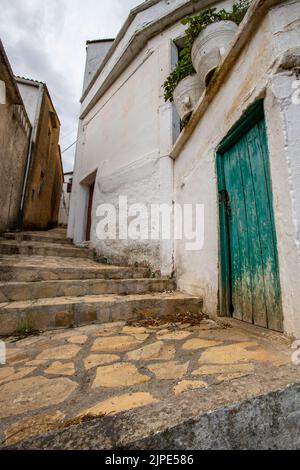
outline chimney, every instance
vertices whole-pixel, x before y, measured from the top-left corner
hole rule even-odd
[[[115,39],[101,39],[103,40],[87,41],[86,54],[87,54],[86,59],[86,65],[85,70],[83,90],[83,94],[84,94],[91,82],[95,74],[99,68],[106,56],[114,40]]]

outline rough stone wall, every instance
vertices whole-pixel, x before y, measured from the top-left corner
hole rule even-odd
[[[204,414],[197,419],[191,420],[166,431],[129,445],[127,449],[185,450],[300,450],[300,436],[299,432],[300,418],[299,405],[300,389],[299,384],[294,384],[285,389],[221,408]]]
[[[33,149],[26,192],[23,220],[23,229],[30,229],[43,230],[53,226],[57,223],[61,192],[63,181],[62,171],[59,170],[60,160],[60,154],[58,148],[60,125],[51,101],[46,91],[44,91],[41,107],[37,136]]]
[[[16,100],[6,74],[2,63],[0,63],[0,79],[5,83],[6,99],[6,104],[0,104],[0,179],[1,183],[0,200],[0,232],[17,228],[22,193],[22,189],[28,149],[30,132],[30,125],[25,113],[22,105],[14,104]]]

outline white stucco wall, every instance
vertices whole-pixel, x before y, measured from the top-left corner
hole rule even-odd
[[[174,20],[174,24],[151,38],[109,88],[91,108],[91,106],[107,78],[118,65],[128,50],[139,50],[139,44],[137,40],[133,43],[136,34],[175,11],[184,5],[188,6],[190,13],[198,5],[204,6],[210,2],[205,1],[193,3],[188,0],[177,0],[171,3],[164,1],[157,2],[136,16],[119,42],[114,54],[106,64],[82,103],[81,115],[85,117],[80,122],[76,158],[73,192],[71,206],[68,234],[77,244],[85,241],[89,187],[85,184],[91,174],[97,173],[94,197],[91,238],[91,246],[96,249],[99,255],[106,257],[112,262],[120,262],[131,264],[136,262],[150,265],[153,270],[160,270],[163,274],[170,275],[173,271],[174,240],[160,241],[101,241],[96,238],[96,225],[98,220],[95,215],[99,204],[110,202],[116,205],[119,196],[128,196],[128,203],[161,204],[165,203],[172,207],[173,197],[173,161],[170,157],[171,148],[178,133],[178,120],[172,104],[164,102],[162,85],[170,71],[172,66],[172,40],[182,36],[185,28],[178,20]],[[221,7],[231,2],[220,2]]]
[[[145,205],[167,203],[172,207],[173,195],[173,160],[169,157],[176,134],[174,135],[173,105],[164,102],[162,85],[171,68],[171,38],[175,38],[182,34],[184,27],[178,24],[150,40],[147,45],[136,57],[81,122],[78,141],[70,219],[68,232],[77,244],[85,240],[86,217],[88,200],[88,187],[81,184],[90,175],[97,171],[93,209],[91,246],[97,249],[98,254],[107,258],[112,262],[128,264],[140,263],[150,265],[154,271],[158,270],[167,275],[173,272],[173,240],[163,242],[155,241],[101,241],[96,238],[96,228],[97,220],[95,213],[99,204],[108,202],[117,205],[119,196],[128,196],[128,204],[141,203]]]
[[[39,104],[39,92],[40,94],[39,84],[23,83],[17,81],[18,87],[21,95],[32,127],[35,127],[35,123],[37,108]]]
[[[113,262],[118,258],[118,262],[129,264],[137,262],[151,264],[154,270],[160,269],[163,256],[165,269],[170,273],[172,272],[172,249],[167,247],[168,255],[162,255],[158,242],[139,243],[130,241],[126,242],[102,242],[96,239],[95,227],[97,222],[95,212],[99,204],[108,202],[117,205],[119,196],[128,196],[128,204],[137,203],[159,203],[163,200],[171,204],[173,194],[172,179],[173,171],[172,164],[168,163],[169,155],[172,145],[172,106],[164,104],[161,86],[161,74],[169,64],[170,43],[154,41],[130,65],[82,122],[83,129],[81,141],[78,145],[77,152],[80,151],[80,157],[76,159],[75,180],[75,190],[86,211],[88,194],[87,188],[79,184],[97,169],[93,209],[92,244],[100,254]],[[81,223],[75,223],[74,236],[76,242],[84,241],[86,220],[82,218]]]
[[[291,46],[295,47],[300,45],[300,2],[290,1],[273,8],[263,21],[242,53],[223,85],[206,111],[175,163],[175,201],[181,203],[202,203],[205,207],[205,239],[204,248],[198,252],[186,252],[184,242],[177,241],[175,251],[176,272],[179,288],[193,294],[202,294],[204,298],[204,311],[210,315],[216,315],[218,311],[219,267],[219,231],[217,182],[215,162],[216,150],[219,144],[243,113],[256,99],[265,97],[265,111],[266,115],[275,219],[278,244],[279,263],[283,304],[285,333],[300,335],[300,277],[299,254],[297,243],[299,222],[300,191],[299,164],[300,147],[298,122],[300,117],[300,107],[292,104],[291,96],[294,91],[291,85],[295,77],[293,70],[278,74],[272,67],[277,56]]]
[[[148,41],[126,68],[102,93],[104,85],[117,68],[134,34],[154,21],[153,10],[143,12],[130,26],[112,57],[106,64],[82,104],[82,119],[80,120],[68,234],[77,243],[84,241],[88,200],[88,186],[96,173],[91,245],[99,255],[107,257],[109,261],[127,264],[144,263],[165,274],[171,274],[175,266],[179,289],[204,297],[204,312],[214,317],[218,312],[219,272],[218,207],[217,181],[215,163],[216,149],[221,141],[255,99],[264,98],[270,156],[270,160],[284,317],[285,333],[300,335],[300,273],[299,260],[300,208],[299,133],[297,129],[300,107],[291,104],[292,84],[296,77],[293,70],[279,71],[276,62],[277,57],[291,47],[300,46],[299,12],[300,2],[290,0],[273,7],[259,25],[255,26],[252,35],[192,134],[174,162],[171,157],[174,140],[174,114],[172,105],[164,103],[162,85],[171,68],[172,58],[172,41],[182,34],[184,27],[178,22],[168,27]],[[125,241],[101,241],[96,238],[97,208],[100,203],[116,203],[120,195],[127,196],[129,203],[203,204],[205,208],[205,226],[204,249],[196,251],[186,251],[186,241],[149,242]],[[183,4],[183,0],[172,2],[163,1],[154,6],[158,19]],[[198,5],[206,2],[194,2]]]

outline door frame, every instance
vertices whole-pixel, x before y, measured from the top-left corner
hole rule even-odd
[[[229,237],[228,216],[226,213],[226,201],[223,200],[226,198],[223,164],[222,156],[262,119],[265,119],[264,104],[264,100],[258,100],[252,104],[238,121],[231,129],[225,138],[222,140],[217,149],[216,160],[216,164],[218,188],[219,222],[219,316],[226,317],[232,317],[232,309],[231,274],[230,246]],[[273,203],[272,205],[272,220],[274,241],[276,245],[275,253],[279,279],[278,278],[280,292],[280,277],[278,257],[276,232],[275,225]],[[269,171],[270,181],[271,186],[271,176]]]
[[[82,232],[82,236],[84,241],[91,241],[87,240],[89,219],[89,211],[93,212],[92,211],[93,201],[94,197],[91,199],[91,189],[93,186],[95,187],[97,175],[97,169],[96,169],[81,181],[80,185],[83,190],[84,203],[82,207],[83,214],[82,215],[82,223],[83,227]],[[92,219],[91,224],[92,226]]]
[[[86,241],[90,241],[91,239],[92,218],[92,212],[93,200],[94,196],[95,182],[93,182],[88,188],[89,193],[88,196],[87,218],[86,227]]]

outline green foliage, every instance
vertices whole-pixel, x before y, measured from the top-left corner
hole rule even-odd
[[[195,70],[193,66],[191,58],[191,54],[186,54],[183,49],[180,53],[179,58],[178,64],[168,77],[163,85],[165,93],[164,94],[165,101],[173,101],[173,93],[175,89],[179,82],[188,76],[194,74]]]
[[[239,0],[239,1],[233,4],[233,7],[230,13],[230,21],[234,22],[238,25],[241,23],[245,16],[250,6],[252,0]]]
[[[204,10],[198,14],[191,17],[186,18],[182,20],[182,24],[189,26],[185,32],[186,36],[185,43],[186,52],[192,48],[194,42],[201,32],[209,25],[216,22],[225,21],[231,21],[239,25],[243,19],[248,9],[250,4],[250,0],[240,0],[233,5],[232,9],[228,11],[224,9],[217,11],[217,8],[209,8]]]
[[[251,0],[240,0],[235,3],[229,12],[224,9],[217,11],[217,8],[208,8],[202,11],[198,14],[191,17],[186,18],[182,20],[182,24],[188,25],[185,34],[184,46],[181,52],[180,52],[178,64],[165,81],[163,87],[165,92],[164,95],[165,101],[173,101],[173,93],[179,82],[188,76],[195,73],[191,58],[191,51],[194,42],[201,32],[210,24],[221,21],[232,21],[238,25],[241,23],[249,7]]]

